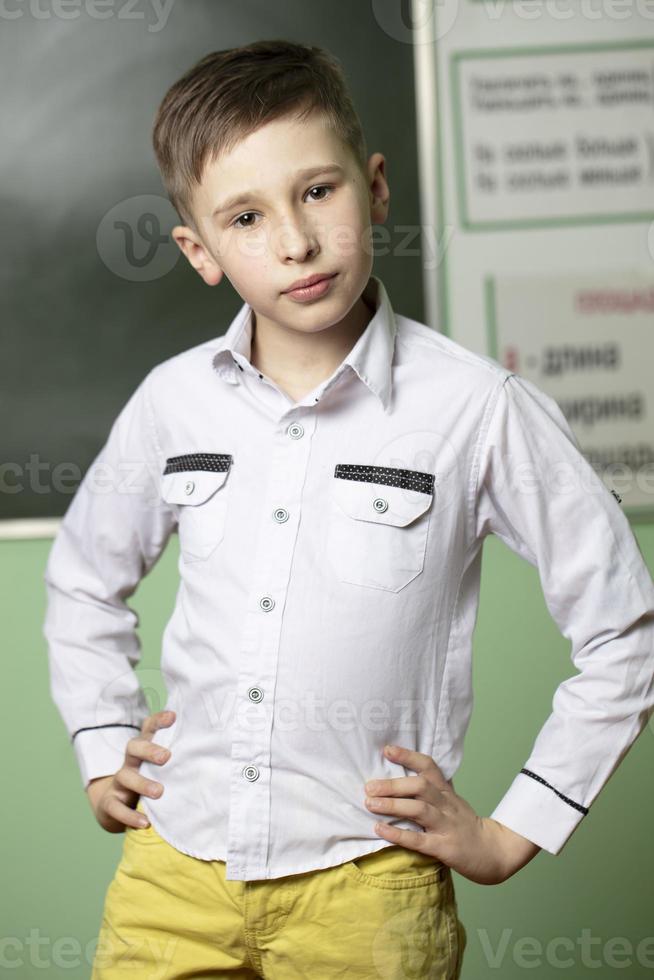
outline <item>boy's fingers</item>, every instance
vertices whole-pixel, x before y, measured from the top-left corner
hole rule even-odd
[[[429,852],[425,851],[426,837],[424,832],[418,832],[400,828],[385,821],[381,821],[375,825],[375,829],[379,836],[384,838],[409,849],[431,856]]]
[[[131,768],[138,768],[141,761],[149,761],[155,764],[162,764],[166,762],[170,756],[170,750],[158,745],[149,738],[144,736],[130,739],[127,745],[125,755],[125,766]]]
[[[421,777],[415,776],[407,776],[403,777],[382,779],[375,779],[367,781],[365,785],[366,792],[370,795],[381,796],[394,796],[403,797],[416,795],[425,792],[424,781]]]
[[[160,796],[163,791],[163,785],[142,775],[139,770],[127,767],[123,767],[117,775],[116,780],[117,785],[129,791],[141,795],[152,797],[154,791],[156,797]]]
[[[165,711],[157,712],[147,717],[143,723],[141,733],[144,735],[152,734],[160,728],[170,724],[174,719],[175,713],[169,709]]]
[[[437,788],[441,789],[448,784],[444,777],[442,772],[432,756],[400,746],[395,746],[392,748],[385,747],[384,754],[393,761],[402,765],[419,773],[425,772],[429,772],[430,776]]]
[[[119,823],[132,828],[139,828],[143,826],[142,821],[143,818],[149,823],[145,815],[123,803],[117,797],[113,797],[107,804],[105,808],[106,814]]]

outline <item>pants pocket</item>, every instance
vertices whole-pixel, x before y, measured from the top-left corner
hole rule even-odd
[[[345,872],[358,883],[369,888],[387,890],[412,888],[416,889],[442,885],[445,882],[448,870],[444,864],[435,858],[397,845],[388,845],[377,851],[363,855],[344,864]]]

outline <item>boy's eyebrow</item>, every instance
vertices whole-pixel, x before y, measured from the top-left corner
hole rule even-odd
[[[345,174],[344,168],[337,164],[329,164],[305,169],[296,172],[295,180],[308,179],[325,173],[338,172],[341,176]],[[212,217],[229,210],[237,206],[248,203],[248,201],[257,196],[257,192],[252,191],[243,193],[233,196],[217,206],[212,213]]]

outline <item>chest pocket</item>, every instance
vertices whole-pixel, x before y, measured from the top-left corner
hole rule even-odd
[[[340,581],[368,587],[397,592],[418,576],[423,571],[428,530],[434,493],[434,474],[402,468],[361,464],[337,464],[331,486],[331,511],[327,536],[329,559]]]
[[[233,458],[230,454],[212,453],[191,453],[168,458],[161,479],[161,491],[163,499],[176,507],[179,529],[180,552],[185,563],[209,558],[225,534],[229,486],[228,478]]]

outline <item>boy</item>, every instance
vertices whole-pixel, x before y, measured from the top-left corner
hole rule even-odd
[[[159,108],[152,136],[162,178],[183,223],[172,231],[178,246],[208,286],[226,276],[245,302],[224,335],[185,351],[152,369],[125,405],[64,518],[47,563],[47,633],[54,699],[68,727],[95,817],[108,832],[127,830],[121,861],[107,895],[93,978],[157,976],[312,977],[459,977],[466,936],[457,912],[450,869],[484,885],[505,881],[543,848],[557,855],[646,723],[653,706],[654,585],[621,507],[586,462],[557,404],[527,380],[397,312],[372,268],[371,225],[387,219],[390,192],[381,153],[370,156],[339,65],[324,51],[280,40],[209,54],[172,86]],[[490,817],[481,817],[452,787],[471,710],[471,640],[476,614],[483,538],[491,532],[538,567],[549,609],[572,646],[578,674],[562,683],[530,757]],[[133,668],[139,658],[135,615],[125,603],[178,528],[180,590],[161,650],[169,710],[150,717]]]

